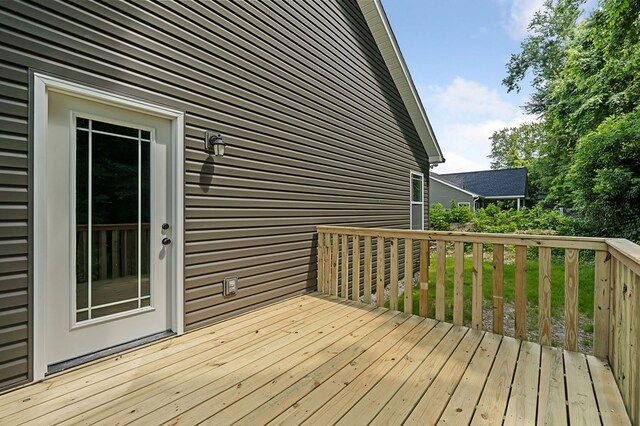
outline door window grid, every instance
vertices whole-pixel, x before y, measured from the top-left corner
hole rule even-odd
[[[114,125],[110,125],[110,127],[123,129],[137,132],[137,137],[125,134],[94,129],[95,123],[109,126],[109,123],[104,123],[92,119],[76,118],[76,131],[86,131],[88,136],[88,166],[87,231],[87,241],[88,245],[87,256],[87,294],[86,307],[80,308],[76,301],[76,322],[80,322],[95,319],[93,311],[106,308],[135,303],[137,309],[143,307],[150,306],[150,294],[143,294],[142,281],[142,275],[143,227],[148,230],[149,226],[142,223],[142,194],[143,190],[142,179],[142,147],[143,141],[150,144],[151,132],[139,129]],[[136,245],[137,259],[137,295],[132,298],[123,299],[108,303],[93,303],[93,252],[93,187],[92,183],[93,173],[93,135],[104,135],[137,142],[137,237]],[[150,241],[150,236],[147,237],[147,245]],[[151,292],[149,287],[146,292]]]

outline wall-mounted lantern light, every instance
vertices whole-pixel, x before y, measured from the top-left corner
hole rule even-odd
[[[224,154],[226,144],[224,142],[221,134],[214,131],[206,131],[205,138],[205,151],[211,153],[215,156],[223,156]]]

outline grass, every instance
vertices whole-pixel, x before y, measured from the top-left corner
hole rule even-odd
[[[579,312],[591,318],[593,314],[594,266],[582,261],[579,268],[579,290],[578,294]],[[564,260],[553,257],[551,268],[551,309],[553,318],[562,318],[564,314]],[[538,259],[527,259],[527,294],[529,323],[537,324],[537,309],[533,308],[538,306]],[[471,257],[465,257],[464,268],[464,322],[469,324],[471,320],[472,274],[472,261]],[[452,256],[448,256],[446,263],[445,305],[445,317],[447,321],[451,321],[453,316],[453,279],[454,261]],[[515,285],[515,265],[511,263],[504,263],[504,303],[514,303]],[[485,307],[491,306],[492,294],[492,278],[493,268],[491,262],[484,262],[483,269],[483,296]],[[432,256],[430,267],[429,282],[429,318],[435,318],[435,260]],[[419,289],[414,288],[412,296],[413,300],[413,313],[417,315],[419,307]],[[402,294],[399,298],[399,310],[404,310],[404,297]]]

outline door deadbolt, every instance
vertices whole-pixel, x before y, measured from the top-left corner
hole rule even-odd
[[[163,223],[161,227],[164,230],[168,230],[170,227],[171,226],[167,223]]]

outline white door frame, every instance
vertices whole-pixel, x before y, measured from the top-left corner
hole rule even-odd
[[[184,145],[184,113],[179,111],[105,91],[40,73],[34,73],[33,90],[33,235],[33,381],[41,380],[47,371],[46,354],[46,242],[47,228],[46,214],[47,210],[46,201],[47,180],[46,157],[46,138],[48,122],[48,95],[51,91],[74,96],[109,105],[171,120],[172,138],[172,187],[171,214],[173,224],[174,255],[171,267],[172,275],[168,280],[172,287],[171,298],[171,330],[181,335],[184,331]]]

